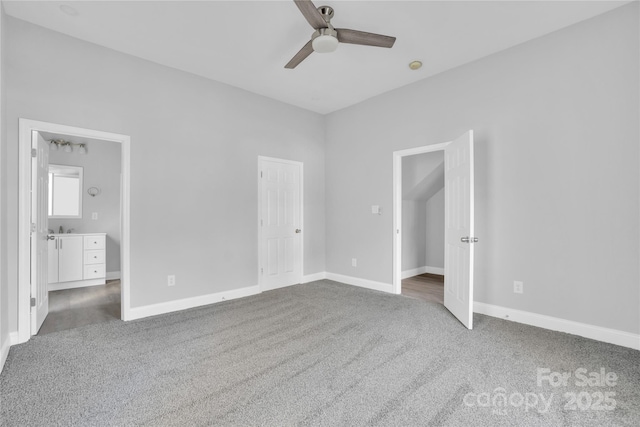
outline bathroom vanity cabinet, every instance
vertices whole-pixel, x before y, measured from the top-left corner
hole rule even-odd
[[[49,290],[57,290],[106,284],[106,233],[93,233],[89,234],[52,234],[48,246],[48,274]]]

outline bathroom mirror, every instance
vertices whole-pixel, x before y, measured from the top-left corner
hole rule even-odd
[[[48,214],[49,218],[82,218],[83,167],[49,164],[49,175],[48,191],[49,195],[48,204]]]

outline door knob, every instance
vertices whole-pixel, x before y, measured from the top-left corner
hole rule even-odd
[[[296,228],[295,233],[301,233],[301,229],[297,229]]]
[[[55,236],[49,235],[47,236],[47,240],[54,240],[55,238]]]
[[[478,242],[478,238],[476,237],[462,237],[461,240],[461,242],[466,243],[474,243]]]

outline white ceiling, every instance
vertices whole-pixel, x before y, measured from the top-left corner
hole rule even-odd
[[[323,114],[338,110],[385,92],[428,77],[551,32],[623,5],[629,1],[371,1],[315,0],[315,6],[328,5],[336,9],[332,23],[337,27],[378,33],[398,37],[395,46],[390,49],[340,44],[336,52],[325,54],[314,53],[295,69],[289,70],[283,67],[309,39],[313,31],[292,0],[237,1],[43,1],[3,1],[5,12],[9,15],[59,32],[161,64],[208,78]],[[417,59],[424,63],[422,70],[410,71],[407,63]],[[60,5],[72,6],[78,16],[71,16],[61,11]]]

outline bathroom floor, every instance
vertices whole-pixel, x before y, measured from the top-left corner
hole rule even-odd
[[[121,319],[121,280],[112,280],[103,285],[55,291],[49,292],[49,313],[37,335],[42,335],[58,331],[67,330],[86,325]]]

